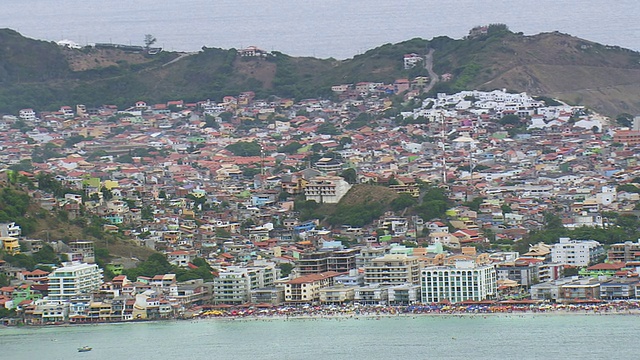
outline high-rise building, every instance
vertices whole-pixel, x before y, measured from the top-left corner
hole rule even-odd
[[[51,303],[66,303],[73,297],[84,294],[88,294],[92,291],[100,288],[103,281],[102,270],[95,264],[91,264],[76,262],[68,262],[63,264],[64,266],[56,269],[49,275],[48,284],[48,294],[47,301]]]
[[[603,246],[598,242],[594,240],[573,240],[564,237],[559,239],[559,243],[553,244],[551,250],[552,262],[573,266],[587,266],[591,263],[597,261],[599,257],[604,256],[605,252]]]
[[[251,301],[251,291],[258,289],[270,288],[274,286],[278,275],[277,269],[274,263],[266,262],[259,262],[250,267],[230,266],[220,271],[218,277],[214,279],[213,292],[214,290],[214,302],[217,304],[243,304]]]
[[[418,257],[410,256],[403,254],[388,254],[372,260],[370,265],[365,266],[364,270],[366,284],[377,284],[398,285],[410,283],[411,284],[420,284],[420,265]]]
[[[469,300],[479,301],[494,297],[497,291],[497,279],[495,267],[492,265],[476,265],[474,261],[470,260],[464,260],[462,261],[457,261],[454,266],[443,266],[429,267],[422,270],[421,288],[422,296],[422,302],[426,303],[437,302],[447,300],[453,303]]]

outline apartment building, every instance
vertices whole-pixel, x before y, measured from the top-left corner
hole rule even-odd
[[[337,176],[317,176],[309,181],[304,190],[306,201],[312,200],[318,203],[338,203],[342,197],[346,194],[351,187],[352,186],[341,177]]]
[[[342,272],[343,273],[356,268],[356,258],[360,252],[358,249],[347,249],[345,250],[339,250],[321,251],[301,253],[297,263],[297,268],[300,275],[316,274],[328,271]]]
[[[420,284],[420,265],[418,257],[401,254],[388,254],[372,260],[370,265],[364,267],[365,283],[370,284],[377,284],[398,285],[410,283],[411,284]]]
[[[572,240],[569,238],[560,238],[558,243],[552,245],[551,252],[552,262],[572,266],[587,266],[591,263],[597,261],[599,257],[603,256],[605,253],[603,246],[598,242],[594,240]]]
[[[455,266],[445,266],[429,267],[422,270],[421,286],[422,298],[422,302],[429,303],[447,300],[453,303],[469,300],[473,300],[478,301],[493,298],[497,291],[497,277],[494,265],[476,265],[474,261],[468,260],[460,260],[455,263]]]
[[[273,287],[277,278],[277,270],[275,264],[267,262],[261,262],[251,267],[230,266],[220,271],[218,277],[214,279],[213,291],[214,291],[213,301],[217,304],[243,304],[251,301],[252,297],[252,291],[259,289],[264,289]]]
[[[630,242],[612,244],[607,252],[609,262],[635,262],[640,261],[640,241],[636,242]]]
[[[103,278],[102,270],[95,264],[91,264],[76,262],[67,262],[61,267],[56,269],[49,275],[48,284],[48,293],[47,302],[54,303],[67,303],[72,298],[76,296],[89,293],[100,288]]]
[[[341,274],[333,271],[323,272],[324,273],[306,275],[290,280],[285,283],[285,302],[290,303],[308,303],[320,300],[320,290],[329,286],[333,286],[335,277]]]

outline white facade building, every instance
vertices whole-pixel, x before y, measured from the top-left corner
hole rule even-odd
[[[12,223],[4,223],[0,224],[0,237],[19,237],[21,234],[21,228],[20,226],[15,224],[15,222],[10,222]]]
[[[465,260],[463,261],[457,261],[454,267],[445,266],[429,267],[422,270],[421,289],[423,303],[430,303],[445,300],[455,303],[467,300],[474,300],[478,301],[487,299],[495,296],[497,289],[497,277],[494,265],[487,265],[477,266],[473,260]]]
[[[310,181],[305,188],[305,196],[307,201],[313,200],[320,204],[325,203],[338,203],[342,197],[346,194],[351,187],[351,184],[347,183],[342,177],[336,176],[317,176]]]
[[[598,242],[594,240],[572,240],[569,238],[559,238],[559,243],[552,245],[551,252],[552,262],[572,266],[588,266],[591,262],[595,262],[601,256],[606,255],[603,246]]]
[[[21,109],[19,112],[19,117],[20,119],[28,122],[32,122],[36,120],[36,114],[34,110],[29,108],[27,109]]]
[[[278,275],[277,269],[274,263],[266,262],[260,262],[251,267],[230,266],[220,271],[219,276],[214,279],[214,302],[217,304],[242,304],[251,301],[251,290],[273,287]]]
[[[72,298],[78,295],[87,294],[94,290],[99,289],[103,281],[102,270],[95,264],[91,264],[76,262],[66,262],[64,266],[56,269],[49,275],[48,284],[48,293],[47,302],[52,303],[67,303]]]

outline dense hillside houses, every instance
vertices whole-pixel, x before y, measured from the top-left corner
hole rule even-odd
[[[566,301],[573,299],[636,299],[640,293],[636,241],[623,231],[605,241],[588,237],[600,231],[633,227],[640,191],[637,145],[633,133],[640,131],[640,120],[627,129],[586,108],[502,90],[464,92],[427,97],[413,79],[393,82],[334,85],[335,99],[258,99],[254,93],[229,94],[219,102],[210,99],[191,103],[178,100],[153,105],[133,98],[131,107],[69,105],[52,112],[29,109],[3,116],[0,125],[0,182],[28,193],[34,204],[69,221],[89,216],[100,221],[99,231],[117,234],[161,256],[145,268],[146,260],[123,256],[104,259],[105,245],[84,238],[32,238],[4,211],[0,231],[3,255],[0,269],[7,283],[0,290],[0,306],[17,310],[25,323],[94,322],[176,318],[203,306],[242,306],[248,304],[342,304],[347,303],[407,305],[425,303],[518,299]],[[31,257],[50,247],[59,261],[24,267],[14,257],[21,252]],[[545,228],[559,230],[543,244],[526,242]],[[422,66],[423,59],[407,54],[404,66]],[[257,48],[246,48],[242,56],[264,56]],[[581,231],[573,240],[561,231]]]

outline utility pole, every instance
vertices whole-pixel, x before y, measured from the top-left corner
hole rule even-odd
[[[443,183],[445,186],[447,182],[447,178],[446,155],[446,148],[445,144],[446,134],[446,126],[444,117],[440,109],[437,113],[437,115],[440,119],[441,123],[441,139],[442,161],[442,173]]]

